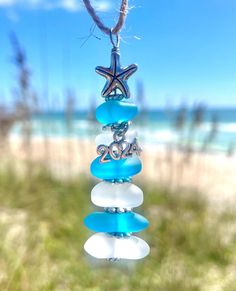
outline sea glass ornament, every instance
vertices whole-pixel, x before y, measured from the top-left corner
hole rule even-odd
[[[136,105],[126,100],[130,98],[130,94],[127,82],[128,78],[137,70],[137,66],[133,64],[125,68],[121,67],[120,60],[119,48],[112,42],[114,46],[111,53],[111,63],[110,67],[97,67],[96,72],[106,78],[106,83],[102,92],[102,96],[105,100],[96,110],[96,118],[103,126],[103,132],[96,137],[97,151],[98,156],[92,161],[90,168],[92,175],[96,178],[103,180],[94,187],[91,192],[91,199],[94,204],[99,207],[103,207],[105,211],[94,212],[88,215],[84,220],[86,227],[98,233],[91,236],[85,243],[84,248],[87,253],[96,258],[109,260],[126,259],[134,260],[141,259],[148,255],[150,251],[148,244],[142,239],[132,235],[132,233],[141,231],[147,228],[149,224],[148,220],[140,214],[133,212],[133,208],[140,206],[143,202],[143,193],[141,189],[132,183],[132,177],[138,174],[142,168],[142,164],[139,156],[141,152],[141,148],[138,143],[136,131],[129,131],[131,121],[136,117],[138,110]]]

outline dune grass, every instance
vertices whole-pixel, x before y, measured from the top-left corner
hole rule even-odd
[[[90,190],[95,182],[82,175],[73,181],[60,181],[53,177],[45,171],[39,171],[27,178],[20,177],[11,171],[1,171],[0,179],[0,290],[64,290],[166,290],[170,291],[197,290],[236,290],[236,251],[234,226],[236,222],[236,214],[227,210],[220,214],[210,210],[201,195],[193,191],[180,191],[172,192],[154,186],[141,185],[145,192],[145,203],[143,207],[135,210],[147,216],[151,223],[149,229],[139,235],[148,241],[151,247],[151,253],[149,257],[137,262],[120,261],[114,263],[92,259],[83,252],[83,244],[91,233],[83,225],[83,218],[94,209],[90,202]]]

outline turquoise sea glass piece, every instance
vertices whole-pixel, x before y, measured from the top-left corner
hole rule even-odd
[[[100,162],[100,157],[97,157],[91,164],[90,170],[91,170],[92,175],[100,179],[110,180],[111,179],[121,179],[131,177],[137,174],[141,171],[142,167],[142,166],[141,162],[139,158],[135,156],[129,158],[117,160],[112,160],[112,158],[109,162],[103,163]]]
[[[140,215],[136,213],[132,212],[119,213],[99,212],[94,212],[89,215],[84,219],[84,223],[89,229],[94,231],[97,232],[106,232],[110,233],[119,232],[124,233],[137,232],[147,228],[149,223],[147,219]]]
[[[137,115],[138,111],[137,105],[123,101],[114,100],[110,100],[101,104],[96,110],[96,117],[99,122],[103,124],[109,124],[118,122],[122,122],[131,120]]]

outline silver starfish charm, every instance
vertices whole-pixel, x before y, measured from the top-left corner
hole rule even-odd
[[[111,95],[111,93],[116,92],[116,89],[119,89],[125,98],[129,98],[130,96],[129,88],[127,84],[127,81],[130,76],[138,69],[137,65],[133,64],[127,67],[123,68],[120,65],[120,55],[117,49],[118,48],[116,48],[112,50],[111,59],[111,66],[108,68],[102,67],[100,66],[96,67],[96,72],[101,75],[107,79],[107,81],[102,91],[102,95],[103,97],[107,97]]]

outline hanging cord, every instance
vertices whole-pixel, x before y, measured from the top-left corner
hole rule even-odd
[[[122,0],[121,6],[120,7],[119,18],[115,26],[116,27],[110,28],[106,27],[103,23],[99,17],[96,13],[90,2],[90,0],[83,0],[85,6],[88,12],[93,19],[96,24],[102,32],[110,36],[110,37],[113,43],[112,35],[116,35],[118,39],[118,36],[120,31],[124,25],[128,11],[128,0]]]

